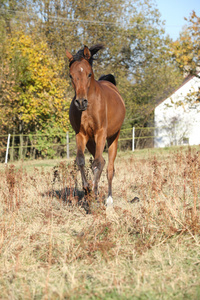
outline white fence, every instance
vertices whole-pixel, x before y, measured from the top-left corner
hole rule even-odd
[[[0,136],[0,138],[4,138],[4,147],[0,147],[2,156],[4,152],[5,162],[7,164],[9,157],[11,161],[17,159],[31,158],[33,159],[41,156],[42,158],[47,157],[51,158],[54,156],[63,156],[68,159],[70,156],[74,156],[76,147],[75,142],[75,135],[68,132],[65,134],[59,134],[55,136],[40,134],[16,135],[7,134],[9,135]],[[157,145],[155,141],[159,138],[164,138],[164,136],[156,136],[157,128],[155,127],[133,127],[121,130],[118,146],[120,150],[124,150],[129,149],[133,151],[136,149],[147,148],[151,148]],[[171,135],[170,128],[168,134]],[[55,150],[59,147],[59,151]],[[7,139],[7,145],[5,144]]]

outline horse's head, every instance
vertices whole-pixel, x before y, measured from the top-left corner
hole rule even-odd
[[[91,55],[90,51],[86,45],[84,48],[83,57],[80,58],[80,60],[74,60],[74,58],[68,51],[66,52],[67,56],[70,61],[70,76],[74,90],[75,90],[75,97],[74,102],[77,108],[81,111],[83,111],[87,109],[88,101],[88,92],[89,90],[92,77],[94,77],[92,69],[92,67],[89,62]]]
[[[66,51],[66,54],[69,60],[70,64],[69,63],[70,71],[70,76],[75,93],[74,103],[79,110],[82,111],[86,110],[88,105],[88,95],[93,79],[94,81],[94,76],[92,68],[93,55],[103,48],[103,45],[99,44],[90,48],[90,49],[86,46],[84,46],[84,49],[79,50],[76,55],[73,56],[70,52]]]

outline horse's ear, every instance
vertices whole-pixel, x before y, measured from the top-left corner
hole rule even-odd
[[[73,55],[66,49],[66,54],[70,62],[73,58]]]
[[[88,60],[91,58],[91,53],[88,47],[86,46],[84,46],[84,58]]]

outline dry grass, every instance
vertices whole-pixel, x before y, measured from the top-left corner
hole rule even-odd
[[[116,163],[116,174],[113,188],[114,208],[106,209],[101,203],[95,207],[93,197],[88,195],[89,207],[83,199],[81,191],[77,192],[80,187],[80,176],[76,179],[76,171],[72,162],[61,162],[57,168],[28,166],[28,163],[9,165],[0,169],[0,295],[0,299],[200,299],[200,153],[198,148],[187,148],[187,150],[179,149],[171,151],[148,151],[123,154],[119,153]],[[106,176],[104,172],[100,186],[100,198],[104,198],[107,192]],[[137,196],[141,201],[131,201]]]

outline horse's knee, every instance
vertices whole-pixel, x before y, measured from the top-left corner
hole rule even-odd
[[[93,171],[98,170],[103,170],[103,168],[105,164],[105,159],[104,161],[103,157],[99,158],[98,158],[93,161],[92,167]]]

